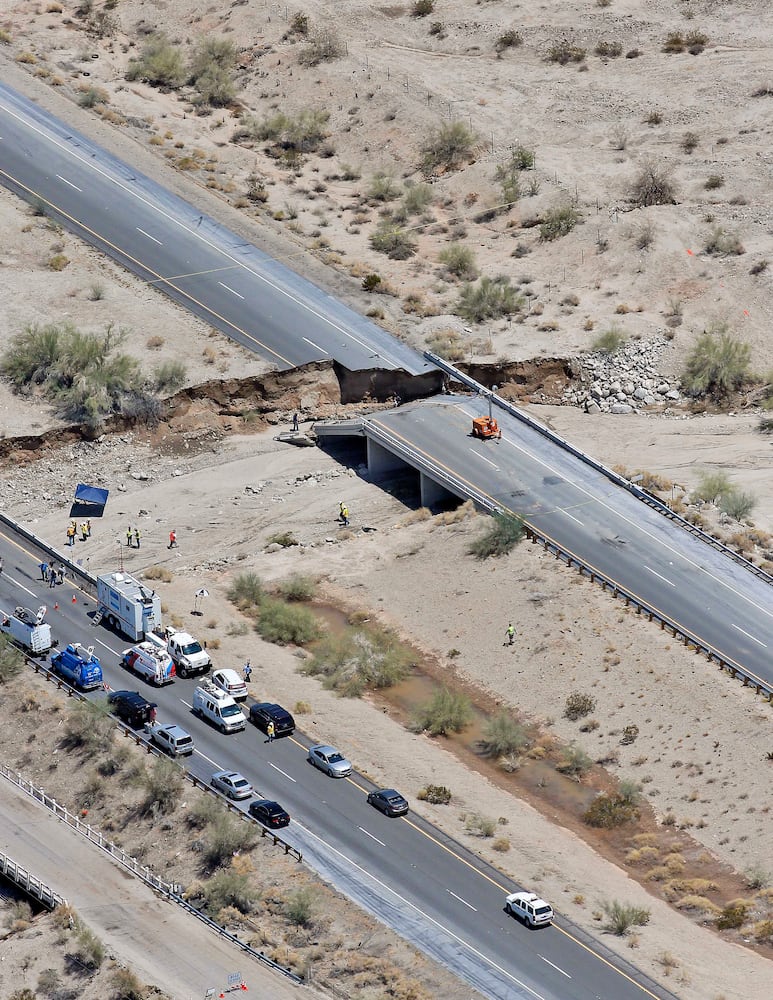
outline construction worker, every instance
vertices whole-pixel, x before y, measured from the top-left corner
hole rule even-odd
[[[75,534],[76,530],[75,526],[72,522],[67,529],[67,543],[69,547],[74,545]]]
[[[86,522],[81,522],[81,536],[84,543],[88,538],[88,530]]]
[[[139,550],[140,546],[140,533],[138,528],[134,528],[134,539],[136,543],[136,546]]]
[[[341,513],[341,518],[344,526],[349,526],[349,511],[347,506],[343,506]]]
[[[339,502],[339,511],[338,520],[343,522],[344,518],[344,514],[345,506],[344,502]]]
[[[85,522],[86,526],[87,536],[90,537],[91,535],[91,524],[90,519],[86,519],[88,520]]]
[[[273,721],[269,720],[267,727],[267,738],[266,742],[270,743],[274,741],[275,735],[275,726]]]
[[[513,624],[509,622],[506,632],[507,642],[510,645],[514,645],[515,631]]]
[[[133,535],[131,527],[129,526],[126,533],[127,541],[127,547],[133,547]]]

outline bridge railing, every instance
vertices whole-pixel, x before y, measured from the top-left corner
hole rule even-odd
[[[10,856],[0,852],[0,874],[13,883],[29,896],[37,900],[50,911],[58,906],[67,904],[67,900],[56,892],[27,870],[18,865]]]

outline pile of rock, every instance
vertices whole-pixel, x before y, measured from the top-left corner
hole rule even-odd
[[[648,407],[678,402],[682,397],[678,380],[666,378],[658,369],[660,359],[670,342],[661,336],[647,340],[628,341],[611,355],[593,351],[576,360],[574,367],[577,378],[563,394],[563,402],[583,407],[590,413],[607,412],[621,414],[630,413]]]

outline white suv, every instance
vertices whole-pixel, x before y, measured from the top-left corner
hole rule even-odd
[[[521,919],[530,927],[545,926],[551,923],[554,915],[552,907],[534,893],[526,892],[517,892],[506,896],[505,908],[508,913]]]
[[[211,680],[215,685],[237,701],[245,700],[248,694],[248,690],[245,683],[235,670],[228,668],[215,670],[211,675]]]

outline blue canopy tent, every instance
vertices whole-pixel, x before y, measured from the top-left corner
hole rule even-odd
[[[77,487],[75,493],[75,500],[71,508],[70,516],[74,518],[87,515],[101,517],[109,494],[108,490],[80,483]]]

